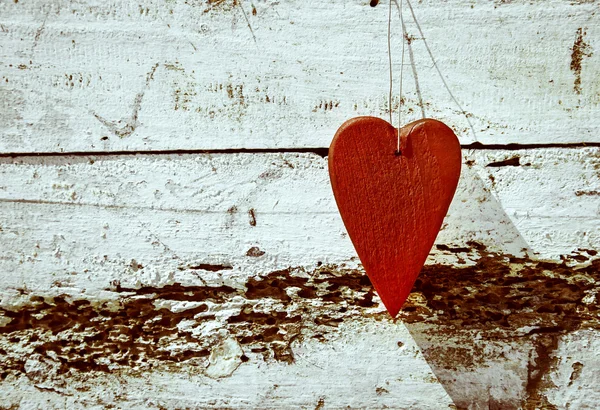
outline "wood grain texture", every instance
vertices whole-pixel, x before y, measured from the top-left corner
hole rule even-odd
[[[0,152],[34,152],[215,149],[249,147],[327,147],[337,128],[349,118],[363,114],[388,118],[386,38],[387,6],[370,7],[368,1],[305,0],[238,2],[228,0],[203,2],[148,0],[136,3],[118,1],[94,3],[59,0],[50,3],[39,0],[0,3],[0,68]],[[599,60],[595,39],[600,38],[598,1],[550,2],[507,1],[476,3],[464,0],[451,0],[441,5],[433,0],[413,5],[428,42],[457,100],[461,102],[474,126],[478,139],[484,144],[600,142],[597,111],[600,103]],[[404,118],[407,123],[426,115],[440,119],[452,127],[463,144],[473,142],[468,123],[442,85],[407,8],[405,16],[410,41],[405,70]],[[400,25],[395,14],[392,38],[395,74],[400,72]],[[392,108],[397,109],[400,100],[395,95]]]
[[[0,398],[6,408],[358,408],[596,408],[598,398],[600,196],[599,147],[550,149],[546,144],[599,144],[598,1],[424,1],[412,3],[427,40],[452,91],[466,111],[482,144],[537,144],[545,149],[465,151],[462,179],[438,239],[396,322],[390,320],[359,263],[332,199],[325,157],[308,153],[231,154],[240,148],[325,152],[337,128],[348,118],[366,114],[388,119],[387,4],[370,7],[368,1],[179,0],[127,2],[8,0],[0,2]],[[407,123],[426,115],[448,123],[464,145],[474,141],[468,123],[444,89],[409,11],[405,8],[409,45],[404,73],[403,117]],[[400,24],[393,15],[392,48],[396,81],[400,70]],[[163,152],[156,155],[112,155],[121,152]],[[202,150],[226,150],[229,154],[209,154]],[[16,155],[29,152],[55,156]],[[395,94],[392,109],[401,103]]]
[[[431,250],[452,201],[460,175],[462,157],[459,142],[452,130],[442,123],[431,119],[424,119],[405,125],[400,131],[382,119],[372,117],[358,117],[345,122],[336,134],[329,151],[328,162],[332,188],[343,222],[363,266],[378,294],[391,316],[395,317],[407,298]]]
[[[20,332],[23,342],[10,345],[10,355],[22,358],[24,371],[19,375],[13,371],[0,386],[4,406],[56,408],[92,408],[123,407],[135,409],[148,409],[197,407],[214,409],[233,408],[270,409],[284,406],[288,408],[369,408],[387,406],[391,408],[422,409],[452,408],[452,402],[433,374],[405,326],[369,321],[342,324],[329,335],[326,343],[309,337],[295,348],[295,358],[292,364],[281,361],[263,359],[261,353],[253,353],[248,346],[244,346],[243,363],[239,356],[233,357],[234,375],[220,373],[215,376],[209,369],[228,360],[232,351],[223,349],[209,358],[194,353],[192,349],[206,343],[214,350],[228,341],[241,350],[234,334],[229,333],[225,311],[223,320],[196,320],[188,313],[188,319],[179,323],[181,335],[189,335],[185,344],[164,336],[157,347],[167,359],[158,361],[142,354],[138,364],[118,364],[112,358],[104,361],[111,371],[64,371],[64,354],[59,350],[56,355],[32,352],[29,335],[38,333],[40,329]],[[94,330],[82,333],[69,328],[53,339],[94,337]],[[263,304],[258,308],[270,314],[276,310]],[[184,360],[176,359],[178,352],[188,352]],[[53,337],[41,330],[42,339],[47,341]],[[95,345],[118,351],[101,341]],[[405,369],[402,377],[394,376],[398,369]],[[118,325],[117,329],[130,329],[126,323]],[[130,353],[123,350],[121,357],[128,357]],[[94,367],[94,359],[86,358],[89,362]],[[169,312],[171,307],[165,307],[162,312]],[[237,316],[234,306],[231,317]],[[269,325],[262,330],[275,328]],[[349,337],[339,336],[346,332]],[[392,357],[384,360],[392,352]]]
[[[232,155],[32,158],[2,159],[0,167],[0,237],[3,243],[0,263],[4,272],[19,272],[3,278],[5,287],[25,285],[49,290],[56,280],[90,292],[99,291],[114,280],[122,280],[127,287],[142,283],[159,286],[173,280],[194,283],[198,280],[194,265],[211,264],[235,267],[219,272],[229,277],[243,271],[245,275],[292,266],[312,266],[317,263],[343,263],[356,256],[336,208],[328,178],[326,159],[310,154]],[[477,241],[498,252],[517,254],[524,248],[541,257],[558,257],[581,248],[599,247],[598,170],[598,148],[489,152],[476,155],[477,163],[464,167],[457,192],[436,243],[452,247],[465,247],[468,241]],[[517,158],[520,166],[488,166]],[[136,271],[134,260],[146,268]]]
[[[328,179],[326,159],[310,154],[256,154],[27,157],[0,159],[0,350],[3,356],[0,388],[9,405],[51,407],[226,407],[269,408],[285,402],[290,407],[338,408],[343,407],[440,408],[440,402],[479,409],[491,405],[532,408],[545,404],[580,407],[592,406],[595,399],[595,347],[599,325],[597,316],[598,264],[593,254],[599,246],[599,152],[598,148],[474,152],[467,155],[459,188],[432,253],[397,323],[391,321],[361,269],[336,209]],[[565,262],[538,259],[570,253]],[[409,375],[398,376],[398,369],[409,369]]]

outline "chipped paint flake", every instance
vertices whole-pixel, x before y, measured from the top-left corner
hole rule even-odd
[[[243,352],[240,345],[234,338],[228,337],[215,346],[214,346],[208,359],[209,363],[205,373],[208,377],[215,379],[231,376],[243,361],[241,359]]]

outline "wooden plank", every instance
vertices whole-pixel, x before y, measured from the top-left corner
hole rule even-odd
[[[196,357],[181,363],[174,362],[154,368],[144,365],[105,372],[83,372],[87,376],[77,381],[72,375],[61,373],[58,369],[60,361],[40,354],[25,353],[27,373],[0,385],[4,403],[38,405],[48,408],[81,408],[110,406],[134,408],[209,408],[213,409],[234,408],[254,409],[291,408],[382,408],[429,409],[452,408],[452,401],[434,376],[405,327],[388,323],[358,322],[343,325],[329,334],[327,343],[313,338],[297,345],[294,363],[260,360],[261,354],[252,353],[245,345],[246,363],[235,358],[235,373],[212,379],[202,358]],[[222,336],[215,334],[212,338],[217,346]]]
[[[330,188],[325,159],[311,154],[238,155],[130,156],[3,159],[0,169],[0,236],[2,244],[0,264],[4,272],[20,272],[5,278],[4,286],[50,289],[56,283],[91,292],[102,291],[113,281],[121,281],[124,286],[136,286],[142,283],[155,286],[173,282],[198,283],[198,272],[194,267],[204,264],[229,267],[212,273],[202,271],[204,280],[223,280],[291,266],[312,266],[317,263],[356,263],[355,253],[337,211]],[[517,255],[525,248],[531,254],[555,258],[581,248],[598,248],[600,244],[598,206],[598,148],[491,152],[476,155],[476,164],[464,167],[458,190],[437,242],[441,249],[434,248],[431,261],[458,261],[444,249],[467,247],[470,241],[476,241],[498,252]],[[521,166],[493,166],[518,157]]]
[[[425,267],[398,321],[391,320],[380,305],[362,271],[332,264],[304,269],[285,269],[225,282],[240,288],[219,284],[203,285],[200,274],[196,286],[166,285],[127,288],[114,283],[110,292],[79,292],[75,289],[5,289],[0,307],[0,346],[3,356],[0,373],[5,381],[0,386],[5,401],[15,406],[44,403],[45,408],[112,406],[272,408],[284,403],[286,408],[322,407],[379,408],[439,408],[449,402],[437,382],[442,384],[458,407],[481,407],[494,403],[504,408],[535,408],[555,406],[591,407],[597,398],[596,384],[597,342],[600,326],[595,299],[599,291],[598,258],[578,254],[566,264],[492,253],[475,243],[472,250],[449,249],[456,254],[470,253],[475,266],[439,263]],[[419,351],[433,368],[434,377]]]
[[[113,298],[95,299],[89,295],[57,295],[20,288],[20,300],[0,306],[0,346],[3,356],[0,371],[5,402],[13,406],[44,403],[44,408],[85,407],[210,407],[274,408],[284,403],[286,408],[324,407],[377,408],[438,408],[449,403],[436,381],[441,382],[458,408],[483,408],[491,403],[502,408],[592,407],[597,399],[597,342],[600,326],[595,299],[599,291],[598,258],[583,257],[565,264],[490,253],[478,247],[479,258],[475,266],[431,265],[425,268],[397,322],[392,320],[378,305],[363,271],[330,265],[309,269],[285,269],[249,278],[241,290],[226,286],[169,286],[133,288],[113,287]],[[420,350],[435,373],[435,378],[423,361]]]
[[[569,150],[565,151],[559,149],[541,150],[527,150],[500,152],[480,152],[476,154],[477,161],[483,168],[477,168],[480,176],[486,187],[492,191],[518,231],[539,257],[557,257],[580,248],[597,249],[600,245],[600,233],[596,224],[600,216],[600,149]]]
[[[64,0],[48,3],[39,0],[31,2],[3,2],[0,6],[1,65],[0,82],[0,152],[120,151],[284,147],[327,147],[341,122],[356,115],[376,115],[387,119],[388,68],[387,63],[387,5],[370,7],[368,1],[310,1],[200,2],[147,0],[134,4],[126,2],[81,3]],[[599,69],[600,53],[593,53],[593,38],[599,38],[598,2],[488,2],[475,4],[466,0],[452,0],[441,5],[431,0],[414,4],[416,14],[449,85],[470,116],[479,141],[486,144],[600,142],[598,111],[600,84],[595,77]],[[455,129],[463,144],[474,141],[467,122],[441,84],[407,8],[404,12],[414,61],[407,57],[404,82],[406,102],[404,122],[421,117],[419,98],[412,74],[416,70],[425,114],[445,121]],[[396,80],[400,71],[400,26],[395,13],[392,40]]]

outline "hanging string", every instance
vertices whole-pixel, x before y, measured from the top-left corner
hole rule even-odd
[[[392,124],[392,111],[393,77],[391,47],[391,24],[392,2],[396,3],[402,28],[402,50],[400,72],[399,93],[397,146],[396,155],[400,155],[401,135],[401,118],[403,97],[403,73],[405,50],[405,40],[408,41],[407,34],[403,17],[403,0],[389,0],[388,17],[388,34],[387,38],[388,42],[389,78],[389,94],[388,98],[389,110],[390,124]],[[416,16],[410,0],[406,0],[414,22],[423,42],[434,67],[439,75],[444,87],[455,104],[466,119],[472,132],[474,141],[478,141],[474,127],[467,113],[452,92],[445,79],[429,46]]]
[[[391,26],[392,4],[392,0],[389,0],[388,17],[388,22],[387,43],[388,47],[389,79],[389,90],[388,101],[389,121],[392,125],[392,103],[393,81],[392,56],[391,55]]]
[[[401,118],[403,98],[403,89],[402,91],[403,83],[403,73],[405,50],[405,29],[404,22],[402,14],[402,0],[400,0],[399,10],[399,14],[401,22],[402,34],[402,47],[401,60],[400,71],[399,94],[398,119],[397,144],[396,154],[400,156],[401,152],[400,146],[401,144],[401,124],[402,126]],[[391,7],[392,0],[390,0],[390,5]]]
[[[402,49],[400,71],[399,94],[398,116],[397,137],[397,146],[395,154],[399,156],[401,152],[400,148],[401,142],[401,125],[402,97],[404,57],[405,53],[405,46],[404,42],[405,38],[405,30],[404,21],[402,17],[402,0],[400,0],[400,5],[396,4],[399,8],[400,18],[402,26]],[[389,75],[389,93],[388,97],[389,121],[393,126],[393,105],[392,101],[393,91],[393,74],[391,50],[391,27],[392,5],[393,0],[389,0],[388,17],[388,31],[387,35],[388,45]]]
[[[472,124],[468,115],[451,91],[441,71],[427,42],[423,32],[414,12],[413,8],[409,0],[405,0],[410,10],[413,20],[415,24],[428,53],[433,65],[435,68],[445,88],[453,101],[459,109],[461,113],[465,116],[473,135],[475,142],[477,142],[477,138],[475,130]],[[397,2],[397,0],[391,0],[392,1]]]

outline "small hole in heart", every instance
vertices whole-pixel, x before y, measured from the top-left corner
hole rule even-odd
[[[395,150],[394,155],[397,156],[397,157],[402,155],[402,154],[401,150]]]

